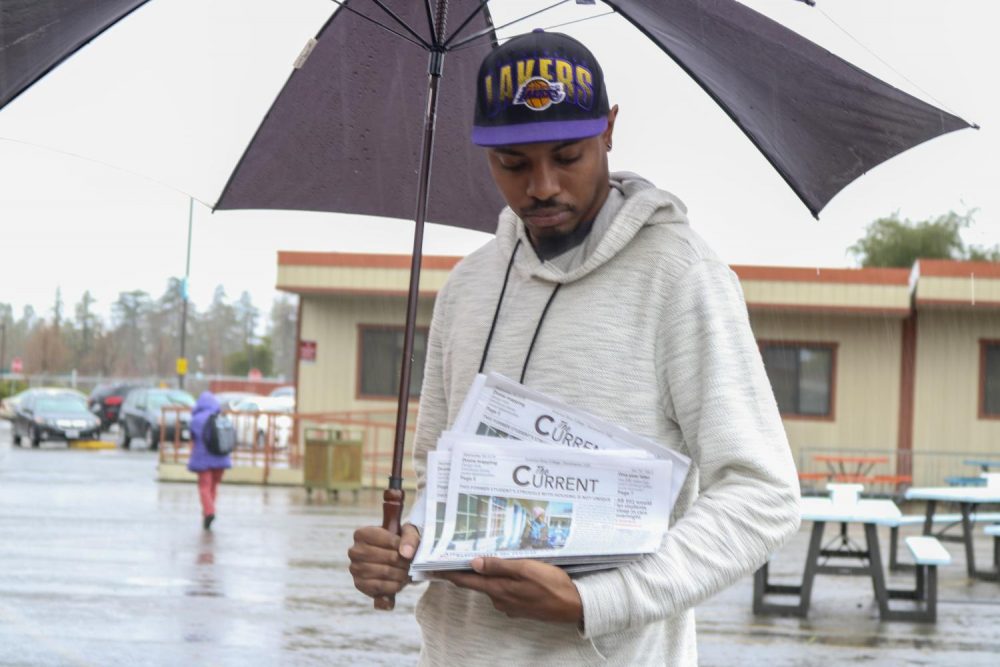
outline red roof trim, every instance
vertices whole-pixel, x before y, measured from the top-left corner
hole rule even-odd
[[[744,265],[732,265],[732,269],[741,280],[858,284],[889,285],[907,286],[909,282],[910,270],[895,268],[872,268],[850,269],[752,266]]]
[[[946,260],[918,260],[921,277],[968,277],[973,274],[977,277],[990,278],[1000,278],[1000,262],[969,262]]]

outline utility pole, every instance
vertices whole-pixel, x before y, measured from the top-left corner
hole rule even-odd
[[[187,319],[189,296],[189,282],[191,255],[191,248],[193,221],[193,197],[189,197],[189,213],[187,243],[186,265],[184,278],[182,284],[182,307],[180,341],[180,353],[177,363],[178,384],[180,389],[184,389],[185,379],[188,369],[186,354],[186,341]]]
[[[0,373],[5,373],[6,364],[5,366],[6,338],[6,321],[0,321]]]

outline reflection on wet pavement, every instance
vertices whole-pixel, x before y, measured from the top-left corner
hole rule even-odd
[[[346,552],[356,526],[380,522],[379,493],[363,493],[357,502],[346,496],[337,504],[318,499],[309,504],[302,489],[222,485],[219,492],[218,518],[211,532],[202,531],[196,487],[186,484],[162,484],[155,481],[155,456],[143,451],[68,451],[63,448],[11,449],[5,423],[0,422],[0,665],[219,665],[415,665],[421,640],[412,612],[421,588],[413,586],[398,597],[395,613],[375,612],[370,601],[355,591],[348,572]],[[878,665],[994,665],[1000,650],[1000,586],[987,582],[970,583],[964,578],[957,545],[948,545],[958,564],[942,570],[938,624],[879,623],[870,585],[860,578],[819,578],[809,620],[756,618],[750,613],[751,583],[749,577],[697,607],[701,665],[801,665],[866,663]],[[806,526],[772,562],[773,577],[789,580],[799,576],[808,533]],[[989,543],[980,540],[982,562],[990,560]]]
[[[202,530],[195,486],[184,484],[160,484],[155,481],[155,457],[145,452],[10,449],[4,425],[0,425],[0,573],[0,665],[256,665],[415,664],[420,634],[411,614],[418,590],[402,594],[390,626],[353,587],[346,566],[346,547],[356,526],[376,520],[377,504],[308,504],[302,490],[223,485],[220,489],[218,519],[210,533]]]

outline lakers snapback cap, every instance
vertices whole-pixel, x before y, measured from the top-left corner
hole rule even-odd
[[[609,107],[602,70],[591,52],[581,43],[565,34],[544,32],[540,29],[511,39],[488,54],[482,63],[477,78],[477,90],[472,142],[481,146],[492,146],[580,139],[599,135],[606,129]]]

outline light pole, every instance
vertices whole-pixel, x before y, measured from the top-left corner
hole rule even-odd
[[[189,197],[189,213],[187,243],[186,265],[184,278],[182,284],[182,303],[180,345],[180,352],[177,364],[178,385],[180,389],[184,389],[185,379],[188,369],[186,354],[186,331],[189,294],[189,283],[191,252],[191,246],[193,222],[193,197]]]

